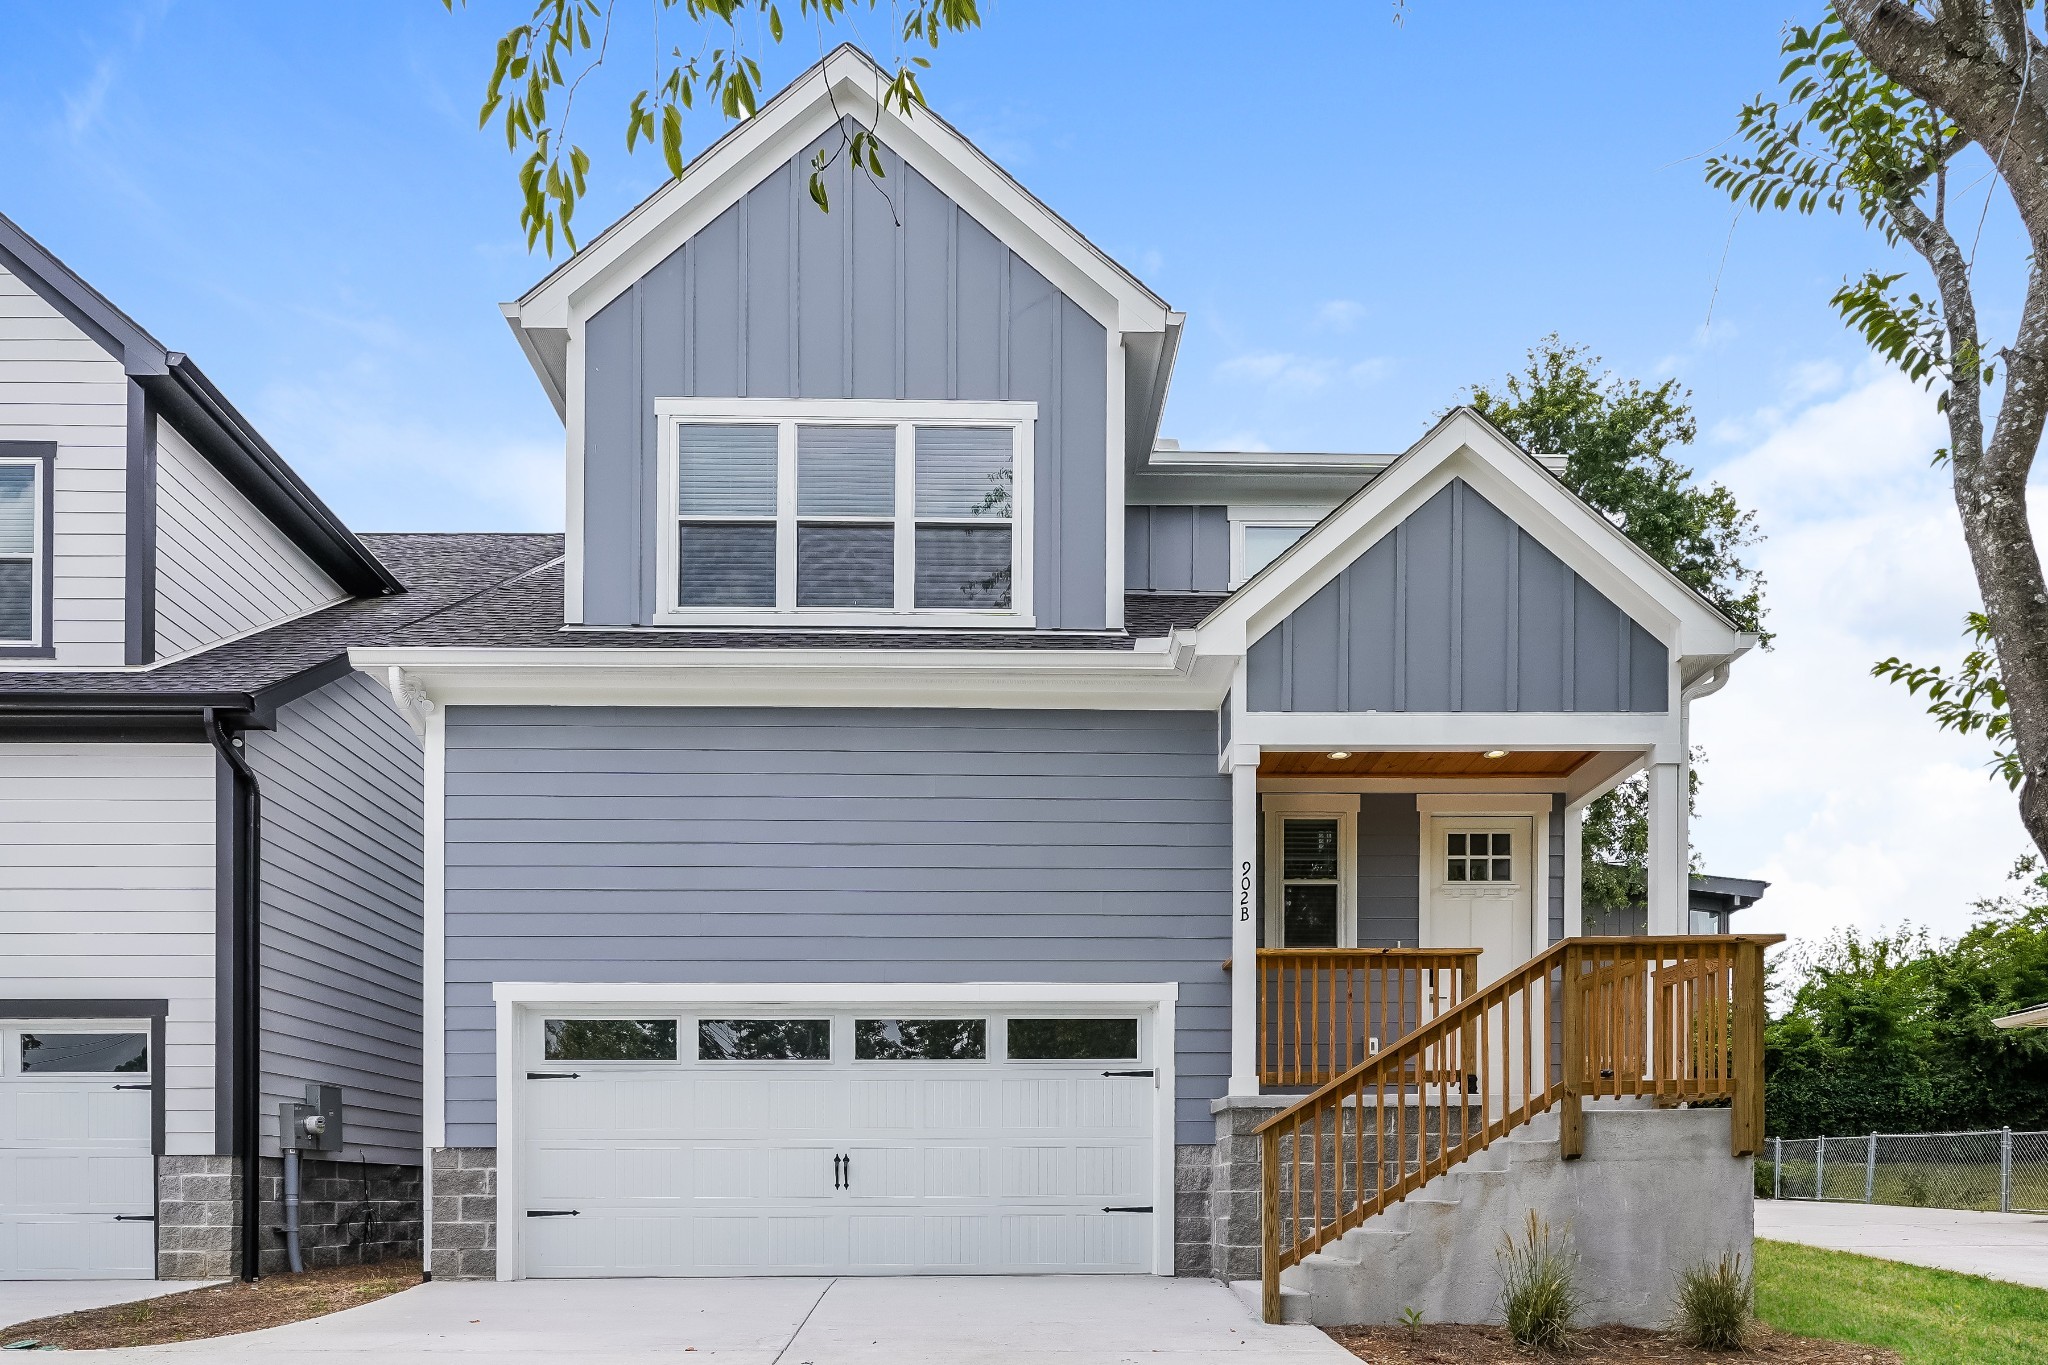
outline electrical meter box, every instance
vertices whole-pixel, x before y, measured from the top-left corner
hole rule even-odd
[[[286,1101],[281,1103],[279,1128],[281,1148],[306,1152],[339,1152],[344,1145],[342,1092],[339,1086],[308,1082],[305,1101]]]

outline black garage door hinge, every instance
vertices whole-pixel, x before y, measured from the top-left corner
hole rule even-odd
[[[573,1079],[579,1078],[579,1073],[567,1073],[528,1071],[525,1078],[532,1080]]]
[[[525,1215],[530,1218],[539,1218],[573,1216],[580,1216],[580,1210],[558,1210],[542,1209],[540,1210],[528,1210]]]
[[[147,1091],[155,1089],[153,1083],[147,1082],[143,1083],[115,1083],[112,1088],[116,1090],[134,1090]]]
[[[1103,1208],[1101,1212],[1110,1213],[1142,1213],[1149,1214],[1154,1212],[1154,1206],[1108,1206]]]
[[[156,1215],[113,1215],[115,1221],[136,1222],[156,1222]]]
[[[1153,1069],[1135,1069],[1133,1070],[1106,1070],[1101,1074],[1106,1077],[1154,1077],[1156,1073]]]

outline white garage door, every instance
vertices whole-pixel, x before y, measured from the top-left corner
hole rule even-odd
[[[524,1026],[518,1196],[525,1273],[538,1276],[1083,1272],[1148,1272],[1153,1264],[1158,1078],[1149,1060],[1149,1019],[1138,1015],[989,1014],[958,1018],[872,1008],[847,1011],[615,1017],[533,1013]]]
[[[154,1275],[152,1107],[148,1025],[142,1021],[0,1021],[0,1279],[147,1278]]]

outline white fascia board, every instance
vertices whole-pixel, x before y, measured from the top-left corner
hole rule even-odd
[[[1454,412],[1308,535],[1254,577],[1200,626],[1200,650],[1237,655],[1328,583],[1452,479],[1462,478],[1668,647],[1675,656],[1735,657],[1754,644],[1613,526],[1569,492],[1537,463],[1472,413]]]
[[[875,93],[886,79],[879,67],[849,47],[836,50],[694,161],[681,179],[669,183],[511,306],[525,327],[567,327],[572,313],[587,317],[619,294],[655,262],[672,252],[846,115],[875,131],[886,145],[1111,331],[1165,331],[1169,309],[1163,302],[1012,179],[941,118],[923,110],[906,119],[878,105]]]
[[[543,649],[361,648],[349,651],[353,667],[375,673],[398,667],[438,705],[722,705],[1048,708],[1119,710],[1207,710],[1219,704],[1231,681],[1232,661],[1198,659],[1189,632],[1178,632],[1162,649],[1053,651],[1049,650]]]
[[[494,982],[493,1001],[500,1004],[561,1006],[634,1004],[657,1005],[756,1005],[857,1006],[868,1004],[974,1006],[1085,1004],[1149,1007],[1178,1000],[1177,982],[1121,983],[1061,983],[1004,981],[947,983],[634,983]]]
[[[1248,712],[1233,716],[1232,740],[1269,749],[1385,751],[1490,750],[1565,752],[1595,750],[1679,752],[1681,738],[1675,713],[1282,713]]]

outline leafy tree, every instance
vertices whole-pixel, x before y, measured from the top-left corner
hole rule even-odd
[[[1996,1029],[1993,1019],[2048,999],[2048,877],[2031,856],[2016,865],[2012,893],[1976,903],[1977,921],[1959,939],[1942,944],[1912,927],[1871,937],[1844,930],[1811,949],[1793,965],[1799,979],[1787,1010],[1766,1031],[1767,1119],[1774,1134],[1788,1136],[2048,1126],[2048,1034]]]
[[[588,188],[589,155],[568,137],[577,89],[614,55],[628,51],[627,28],[635,28],[631,60],[636,64],[653,55],[653,83],[636,92],[625,111],[623,134],[629,154],[639,142],[658,143],[671,177],[682,175],[685,117],[702,97],[728,122],[739,122],[757,113],[763,79],[753,53],[785,40],[782,0],[662,0],[626,7],[622,0],[536,0],[531,16],[500,37],[479,116],[480,128],[499,116],[509,151],[528,150],[517,172],[529,249],[539,241],[552,256],[558,230],[569,251],[576,249],[572,214]],[[937,49],[942,35],[980,26],[976,0],[889,0],[901,42]],[[884,173],[873,130],[862,130],[819,152],[813,161],[809,192],[821,209],[829,209],[824,172],[842,153],[872,178]],[[922,55],[898,59],[876,101],[905,117],[926,106],[917,73],[930,63]],[[795,0],[795,21],[823,38],[861,0]],[[683,40],[697,43],[690,53],[661,24],[681,10]],[[864,0],[872,13],[882,0]],[[458,0],[441,0],[452,13]]]
[[[1564,483],[1745,631],[1757,632],[1766,644],[1762,575],[1741,558],[1742,551],[1760,539],[1751,513],[1720,483],[1698,484],[1693,471],[1670,453],[1672,447],[1690,444],[1697,432],[1686,392],[1671,378],[1653,385],[1602,371],[1600,357],[1553,334],[1529,350],[1524,370],[1508,375],[1497,388],[1475,384],[1468,399],[1473,407],[1528,450],[1565,454]],[[1586,905],[1604,909],[1643,904],[1647,897],[1647,787],[1640,777],[1588,803],[1584,825],[1583,894]],[[1698,770],[1693,768],[1689,800],[1698,794]]]
[[[2011,717],[2003,684],[1995,671],[1997,664],[1991,652],[1991,628],[1987,615],[1973,611],[1965,616],[1965,634],[1975,645],[1954,674],[1945,674],[1940,666],[1915,665],[1893,656],[1873,666],[1872,675],[1904,684],[1916,696],[1924,686],[1928,692],[1928,713],[1936,718],[1937,726],[1967,736],[1981,731],[1993,744],[1994,756],[1988,766],[2014,790],[2021,786],[2025,776],[2010,739]]]
[[[1950,432],[1946,461],[2009,716],[2010,757],[2020,773],[2019,812],[2038,850],[2048,852],[2048,711],[2048,585],[2028,519],[2026,487],[2048,417],[2048,96],[2041,59],[2048,53],[2031,0],[1839,0],[1811,27],[1790,27],[1783,41],[1782,99],[1755,98],[1738,116],[1741,153],[1708,158],[1707,180],[1753,208],[1854,214],[1891,244],[1910,245],[1933,280],[1931,292],[1900,288],[1904,273],[1868,272],[1841,285],[1831,300],[1848,325],[1910,378],[1935,389]],[[2008,197],[2027,233],[2030,257],[2011,341],[2003,346],[1981,334],[1973,279],[1977,240],[1965,250],[1948,223],[1951,175],[1978,170]],[[1987,397],[2002,375],[2004,386],[1987,420]],[[1914,668],[1879,672],[1912,685]],[[1958,160],[1973,150],[1983,165]]]

